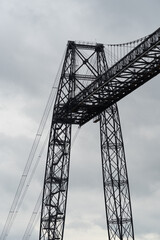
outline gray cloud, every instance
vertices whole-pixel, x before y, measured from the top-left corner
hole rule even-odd
[[[16,0],[1,0],[0,5],[0,115],[0,143],[1,147],[0,156],[0,185],[1,197],[0,206],[1,210],[0,229],[2,229],[24,166],[47,99],[62,58],[68,40],[74,40],[95,41],[104,43],[127,42],[141,37],[150,33],[159,27],[159,10],[160,4],[159,0],[149,1],[110,1],[102,0],[98,1],[72,0],[67,1],[35,0],[24,1]],[[160,170],[159,139],[160,132],[159,121],[160,117],[159,104],[159,76],[119,102],[119,106],[127,160],[130,183],[136,235],[137,239],[145,240],[150,236],[153,240],[157,240],[160,234],[159,226],[160,216],[160,209],[158,205],[160,181],[159,168]],[[106,230],[101,169],[99,134],[98,124],[87,123],[80,131],[72,150],[71,160],[70,183],[66,227],[66,239],[76,237],[79,232],[79,238],[85,237],[95,239],[99,237],[105,240],[107,231]],[[41,188],[45,162],[45,155],[42,159],[31,187],[8,239],[18,239],[22,236]],[[39,224],[38,223],[33,234],[33,240],[38,237]]]

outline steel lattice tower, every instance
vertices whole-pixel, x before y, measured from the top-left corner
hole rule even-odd
[[[96,121],[100,121],[101,152],[102,160],[102,168],[106,215],[109,240],[130,240],[134,239],[133,223],[132,216],[129,187],[125,155],[117,103],[121,99],[160,73],[160,27],[157,30],[148,36],[138,45],[112,66],[108,68],[103,45],[101,44],[82,44],[70,41],[68,43],[59,84],[53,112],[50,134],[45,175],[39,238],[41,240],[62,240],[63,238],[66,210],[67,197],[69,174],[71,139],[71,128],[72,124],[77,124],[81,126],[95,117],[97,117]]]
[[[63,106],[69,102],[79,93],[85,90],[96,78],[105,73],[108,68],[103,45],[99,44],[92,45],[78,44],[70,41],[68,44],[65,57],[61,76],[54,108],[50,134],[46,167],[44,185],[44,190],[42,204],[41,222],[40,229],[40,235],[39,239],[49,240],[63,239],[66,209],[69,174],[70,157],[71,139],[71,127],[72,123],[60,121],[56,120],[55,116],[57,111]],[[110,240],[127,239],[134,239],[133,225],[130,198],[128,180],[123,142],[117,105],[115,103],[97,117],[100,122],[101,149],[102,159],[102,166],[104,190],[106,214],[108,229],[108,235]],[[71,117],[68,107],[68,114],[72,120],[74,117],[74,113]],[[103,97],[103,93],[99,93],[99,100]],[[82,116],[86,111],[82,109]]]
[[[132,216],[130,196],[126,163],[120,122],[117,105],[115,104],[110,107],[104,112],[101,115],[100,125],[101,141],[102,166],[103,172],[103,181],[104,185],[105,203],[107,220],[108,230],[109,239],[134,239],[133,223]]]

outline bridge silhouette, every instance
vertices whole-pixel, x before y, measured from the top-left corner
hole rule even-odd
[[[52,126],[51,125],[45,176],[42,205],[42,209],[40,231],[40,235],[39,239],[59,239],[63,239],[64,228],[68,187],[71,140],[71,128],[73,124],[83,125],[93,118],[95,122],[100,122],[101,149],[102,165],[103,181],[105,205],[109,240],[134,239],[134,234],[129,185],[124,147],[117,104],[118,101],[160,73],[160,28],[153,33],[145,38],[135,47],[118,61],[109,68],[103,44],[86,44],[69,41],[67,47],[55,103],[53,111]]]
[[[109,240],[129,240],[134,239],[134,231],[129,183],[124,146],[117,102],[147,82],[160,73],[160,27],[155,32],[143,38],[129,43],[108,45],[108,53],[106,53],[106,45],[99,43],[88,43],[73,41],[68,41],[55,101],[50,132],[44,181],[43,194],[39,198],[42,202],[39,240],[63,240],[65,222],[69,177],[72,124],[82,126],[92,119],[96,122],[100,124],[100,136],[104,197],[106,218]],[[3,240],[7,238],[8,232],[12,225],[25,194],[22,194],[22,189],[24,184],[30,167],[31,159],[29,159],[21,179],[19,186],[0,239]],[[38,130],[36,138],[31,151],[31,157],[33,154],[32,150],[37,148],[38,141],[43,131],[45,119],[42,118],[43,121]],[[28,231],[23,239],[28,239],[34,219],[34,217],[32,217],[28,227]],[[114,49],[122,49],[119,59],[114,60],[117,51]],[[39,201],[33,211],[38,212]],[[127,48],[127,52],[122,50]],[[109,52],[113,56],[108,55]]]

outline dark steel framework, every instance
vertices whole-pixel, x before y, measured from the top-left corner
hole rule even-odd
[[[106,213],[107,219],[108,231],[109,239],[134,239],[133,221],[132,216],[130,195],[129,188],[128,177],[126,163],[124,148],[120,123],[117,105],[115,103],[101,114],[100,126],[101,146],[102,162],[103,178],[104,190]]]
[[[94,81],[80,92],[70,101],[60,107],[54,114],[54,120],[60,122],[64,121],[69,123],[83,125],[91,119],[99,114],[113,104],[117,102],[124,97],[160,73],[160,27],[155,32],[150,35],[142,42],[100,76],[96,77],[95,81]],[[101,98],[98,97],[101,95]]]
[[[72,124],[77,124],[82,125],[97,115],[97,121],[100,120],[101,151],[102,157],[102,167],[104,190],[106,213],[109,240],[134,239],[133,224],[128,179],[124,149],[118,110],[116,102],[155,76],[160,72],[160,29],[158,29],[112,67],[108,69],[103,44],[80,44],[69,40],[67,48],[56,98],[51,126],[46,167],[45,174],[39,239],[46,240],[62,240],[64,231],[69,175],[71,140],[71,128]]]

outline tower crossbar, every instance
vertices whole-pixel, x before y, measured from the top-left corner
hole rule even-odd
[[[63,105],[58,109],[54,113],[54,121],[65,122],[82,125],[84,124],[94,117],[98,115],[114,103],[115,103],[160,73],[160,27],[155,32],[150,35],[142,42],[114,65],[108,69],[102,74],[96,77],[96,78],[93,82],[80,92],[72,99],[68,102]],[[101,98],[98,96],[101,95]],[[110,85],[112,88],[110,89]]]
[[[71,141],[71,132],[72,124],[76,124],[83,125],[91,119],[97,117],[95,122],[100,122],[100,134],[103,182],[105,206],[108,234],[109,240],[134,240],[134,236],[132,212],[128,177],[126,161],[123,141],[117,102],[131,92],[155,76],[160,72],[160,29],[157,29],[154,33],[150,35],[141,43],[109,69],[107,62],[103,44],[82,44],[70,41],[68,43],[61,73],[56,99],[53,110],[53,115],[51,124],[46,165],[43,192],[39,240],[63,240],[66,211],[69,177]]]

